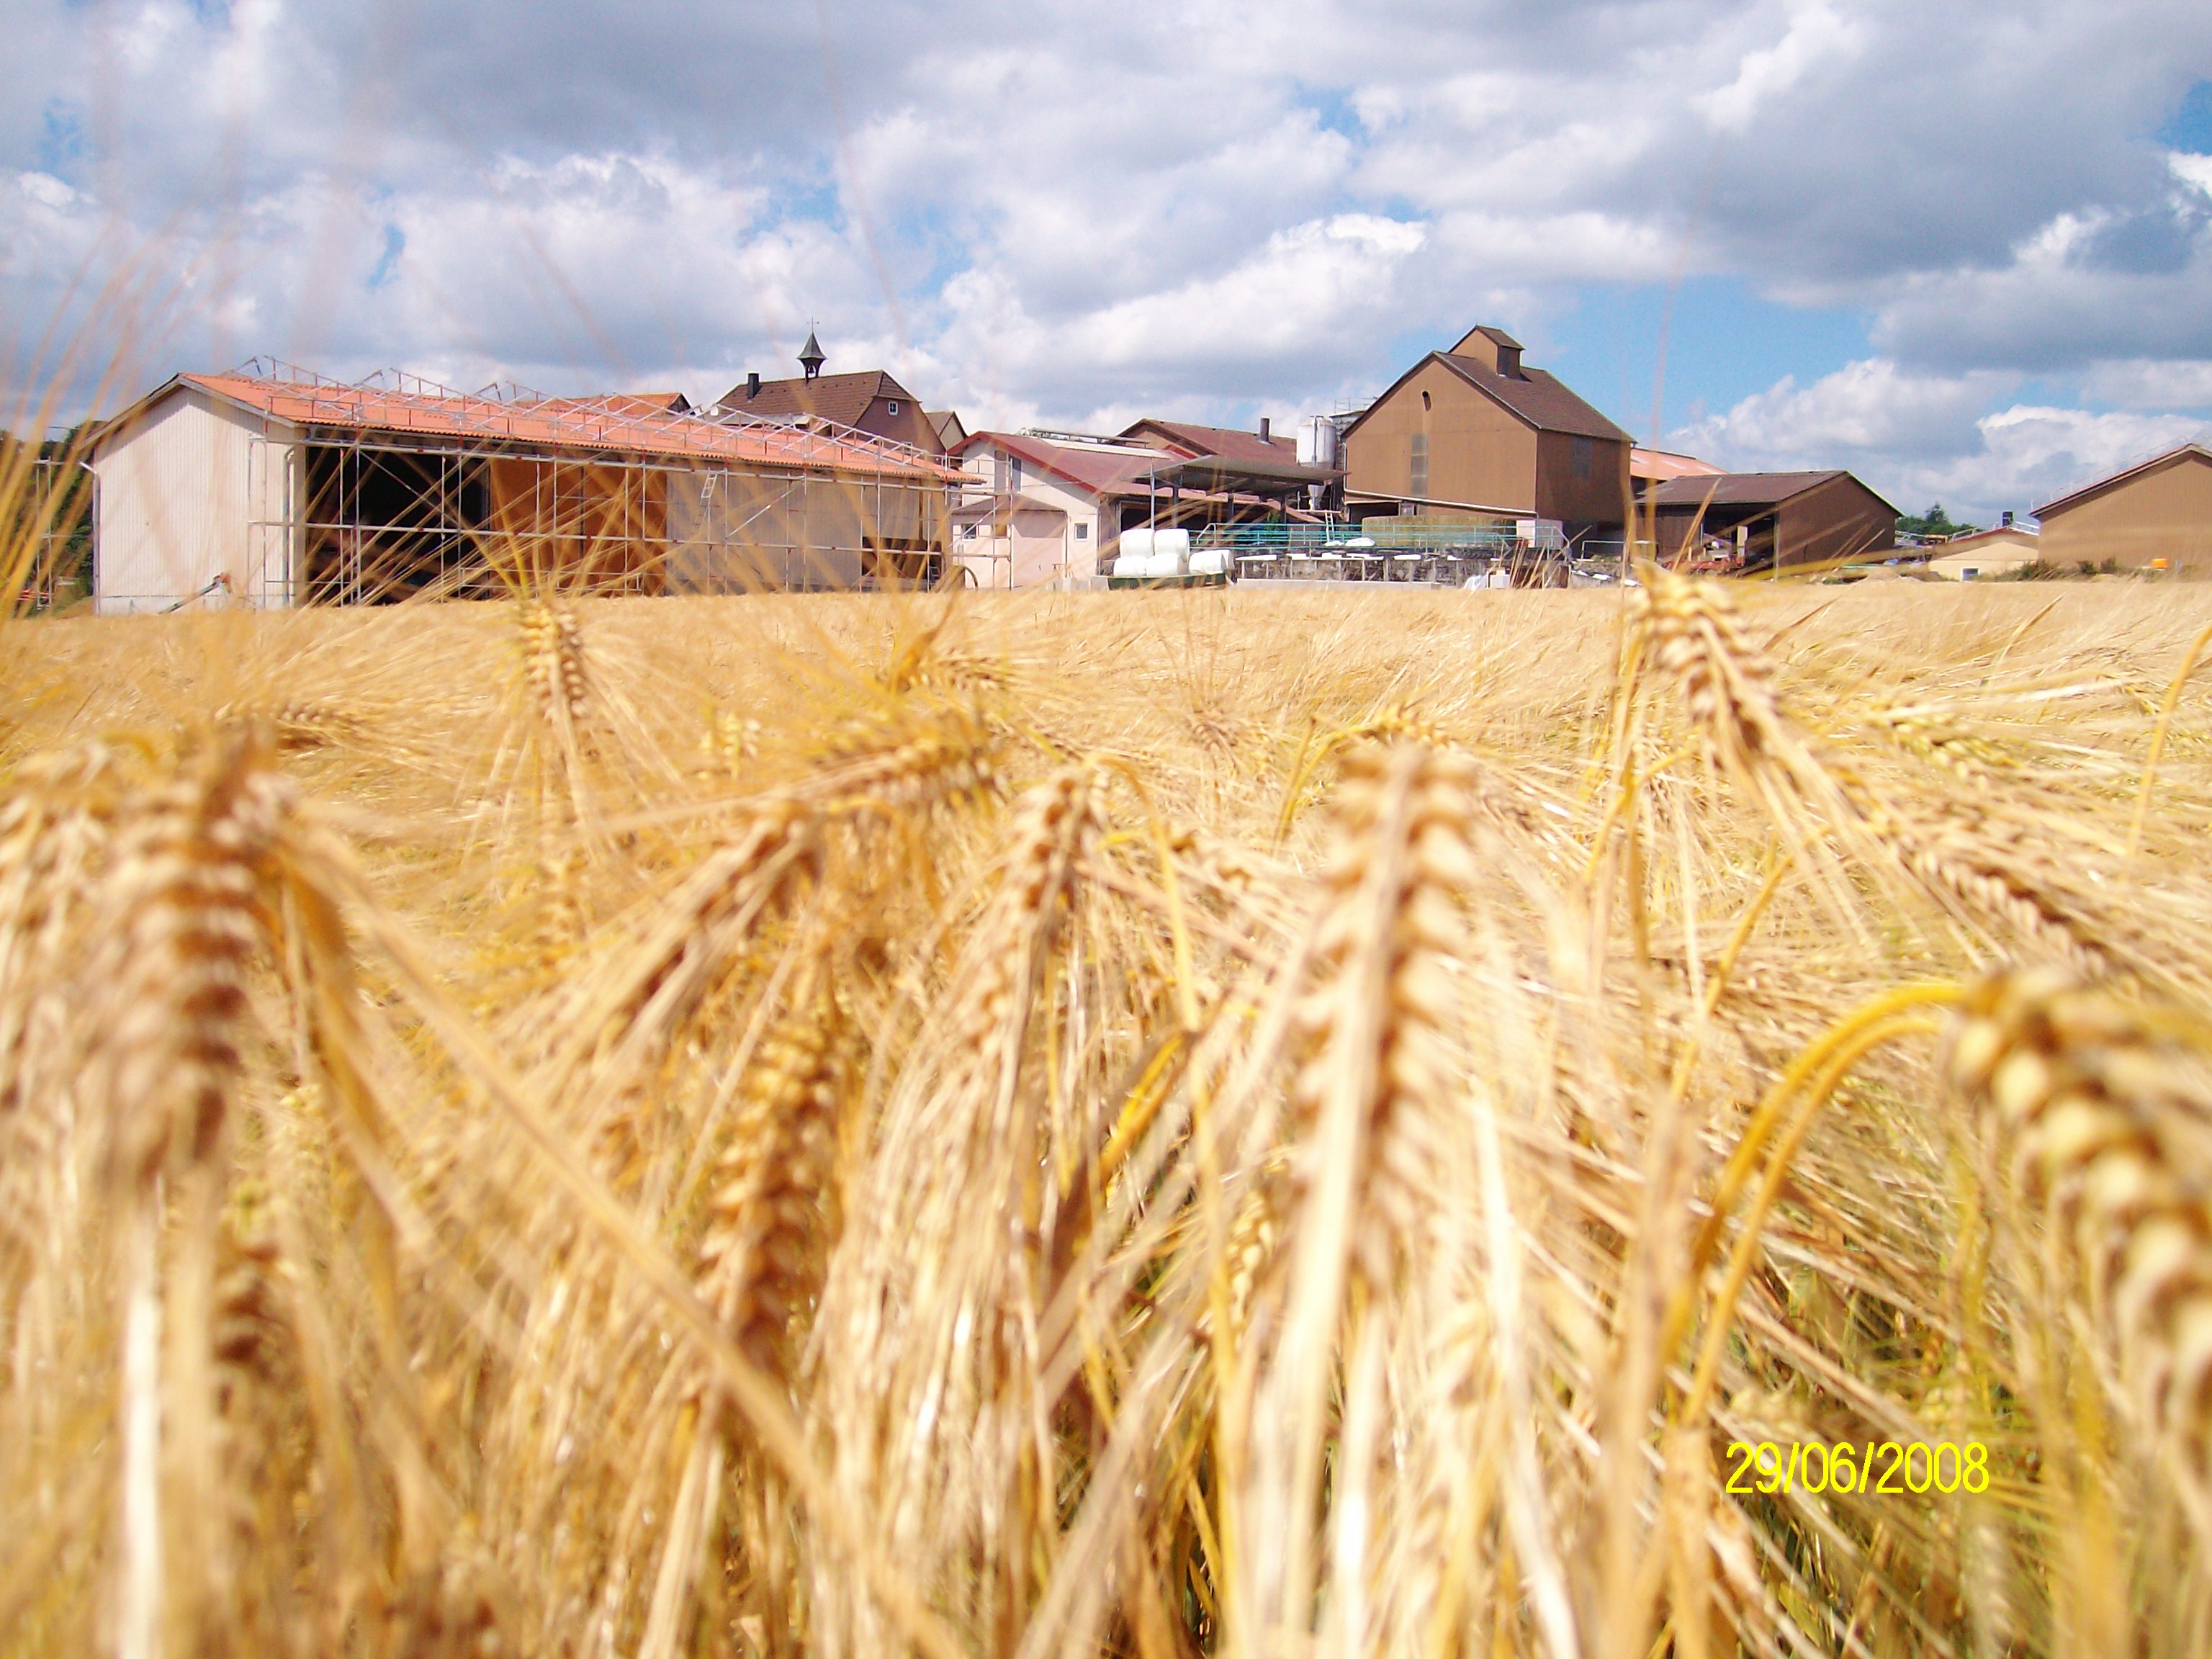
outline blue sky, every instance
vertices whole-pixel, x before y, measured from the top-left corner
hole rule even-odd
[[[813,325],[837,368],[884,367],[971,425],[1117,426],[1145,412],[1242,424],[1357,405],[1427,349],[1492,322],[1636,434],[1658,439],[1735,466],[1849,465],[1905,507],[2022,507],[2212,425],[2212,9],[2197,0],[1271,0],[1147,9],[1000,0],[634,3],[618,15],[572,0],[378,0],[344,8],[278,0],[0,0],[0,301],[12,380],[106,406],[173,372],[271,353],[343,376],[393,363],[465,386],[508,379],[558,392],[666,385],[710,398],[753,368],[780,374]]]

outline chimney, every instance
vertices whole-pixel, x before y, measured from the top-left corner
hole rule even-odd
[[[746,394],[749,400],[757,398],[760,391],[762,378],[758,372],[749,372],[747,376]]]
[[[1270,417],[1262,416],[1259,421],[1258,434],[1262,442],[1271,442],[1270,430],[1271,425]]]

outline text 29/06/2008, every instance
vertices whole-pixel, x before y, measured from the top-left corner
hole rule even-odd
[[[1775,1443],[1730,1442],[1727,1454],[1736,1461],[1726,1489],[1732,1493],[1794,1492],[1850,1493],[1861,1491],[1896,1494],[1986,1491],[1989,1484],[1988,1449],[1982,1443],[1869,1442],[1863,1451],[1849,1443],[1832,1447],[1822,1442],[1794,1443],[1785,1448]]]

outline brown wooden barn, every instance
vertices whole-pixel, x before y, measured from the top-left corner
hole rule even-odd
[[[1523,365],[1520,344],[1501,330],[1476,327],[1448,351],[1431,352],[1382,393],[1344,433],[1346,499],[1356,513],[1363,504],[1404,503],[1415,511],[1480,512],[1559,520],[1571,543],[1620,536],[1630,494],[1630,435],[1547,371]]]
[[[2162,568],[2198,575],[2212,574],[2212,447],[2193,441],[2075,490],[2034,510],[2042,532],[2039,544],[2043,559],[2066,567],[2113,560],[2125,568]]]
[[[1659,562],[1672,566],[1687,564],[1751,572],[1836,564],[1894,547],[1896,508],[1846,471],[1687,475],[1655,480],[1639,498],[1639,536],[1645,531],[1647,512]]]

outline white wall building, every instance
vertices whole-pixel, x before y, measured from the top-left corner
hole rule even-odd
[[[92,447],[91,465],[97,478],[94,599],[98,615],[173,610],[198,598],[283,608],[295,603],[296,503],[302,491],[301,434],[296,428],[181,379],[120,417]]]
[[[1135,479],[1135,493],[1144,494],[1144,474],[1163,459],[1158,450],[1131,442],[1103,440],[1081,444],[1049,441],[1028,435],[982,431],[969,437],[957,452],[957,462],[972,481],[955,510],[951,556],[977,587],[999,590],[1086,585],[1106,574],[1121,527],[1118,506]]]

